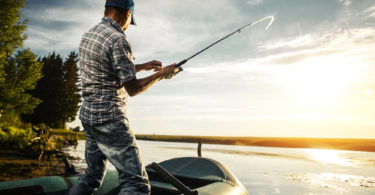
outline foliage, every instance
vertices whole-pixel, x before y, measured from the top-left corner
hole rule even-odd
[[[8,120],[23,113],[31,113],[36,106],[40,103],[40,100],[34,97],[27,93],[28,90],[32,90],[36,85],[37,81],[42,77],[41,71],[42,65],[41,63],[37,61],[34,55],[29,49],[18,51],[16,55],[8,58],[8,63],[4,65],[5,77],[6,81],[0,85],[0,109],[3,110],[4,116],[6,120]]]
[[[14,149],[24,150],[25,148],[31,144],[31,140],[32,140],[36,137],[36,133],[34,132],[30,129],[19,129],[15,127],[3,127],[0,131],[0,146],[1,148]]]
[[[81,98],[79,84],[78,66],[77,65],[78,60],[78,56],[75,52],[71,52],[67,59],[65,60],[63,68],[63,78],[65,90],[64,89],[65,94],[64,111],[64,119],[69,122],[74,121],[79,108],[78,104],[81,102]]]
[[[26,29],[26,21],[21,21],[22,16],[20,10],[25,4],[26,0],[8,0],[1,2],[0,11],[0,27],[1,25],[0,32],[0,87],[5,81],[5,76],[6,74],[4,70],[4,65],[8,63],[8,57],[13,54],[16,49],[22,46],[23,41],[27,37],[21,33]]]
[[[0,9],[0,91],[0,121],[8,121],[13,120],[23,113],[31,113],[33,110],[40,102],[37,98],[32,97],[27,91],[32,89],[35,87],[36,83],[42,76],[41,72],[42,64],[36,60],[36,56],[28,49],[22,49],[22,44],[26,37],[27,36],[21,33],[27,28],[26,21],[21,21],[21,14],[20,10],[25,4],[25,0],[11,0],[7,1],[2,1]]]
[[[33,123],[34,124],[45,124],[52,127],[57,125],[55,121],[60,119],[62,115],[59,115],[62,105],[58,106],[63,100],[63,96],[62,96],[64,88],[63,85],[63,81],[61,80],[62,72],[62,58],[54,53],[50,55],[39,60],[44,64],[42,71],[45,76],[39,80],[35,89],[30,92],[33,96],[43,101],[34,109],[33,114],[27,115],[23,115],[24,121]]]
[[[57,135],[67,138],[71,139],[84,140],[85,138],[84,133],[82,132],[76,132],[71,130],[65,129],[52,129],[51,134],[52,135]]]
[[[33,114],[23,115],[24,121],[33,123],[34,124],[45,124],[48,126],[55,128],[64,128],[67,121],[73,121],[79,108],[80,96],[78,84],[78,77],[77,56],[73,51],[64,62],[60,55],[59,55],[54,52],[40,61],[44,64],[43,70],[44,77],[38,81],[36,88],[30,92],[35,97],[43,101],[35,108]]]
[[[13,149],[18,150],[24,152],[30,152],[39,155],[45,152],[52,152],[60,149],[65,146],[70,145],[76,145],[78,140],[78,133],[72,132],[69,136],[62,134],[57,134],[49,128],[44,125],[34,126],[31,128],[17,128],[12,126],[10,127],[4,127],[0,128],[0,148],[5,149]],[[62,131],[69,131],[67,130],[59,130]]]

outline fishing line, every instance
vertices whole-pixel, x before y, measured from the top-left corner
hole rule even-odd
[[[274,16],[268,16],[261,18],[257,19],[246,25],[238,29],[222,38],[215,42],[203,49],[196,53],[190,57],[186,59],[183,60],[177,64],[176,63],[176,67],[179,67],[186,63],[189,60],[193,58],[211,47],[225,39],[231,36],[236,33],[240,33],[242,30],[246,28],[254,25],[264,20],[269,19],[270,19],[270,21],[266,27],[265,30],[269,30],[267,29],[271,26],[275,19]]]

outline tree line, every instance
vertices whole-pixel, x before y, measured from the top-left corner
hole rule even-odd
[[[0,10],[0,124],[12,124],[19,123],[44,124],[53,128],[64,128],[66,123],[74,120],[81,100],[79,81],[78,56],[75,52],[71,52],[65,59],[60,55],[53,52],[43,57],[38,57],[29,49],[23,47],[23,43],[27,36],[23,33],[27,27],[27,20],[22,19],[21,9],[25,6],[26,0],[11,0],[7,1],[3,1]]]

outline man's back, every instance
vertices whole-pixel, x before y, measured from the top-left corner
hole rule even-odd
[[[79,60],[81,73],[82,91],[82,96],[84,101],[81,108],[80,119],[87,124],[99,124],[110,120],[119,119],[126,117],[125,109],[128,97],[127,93],[122,84],[132,79],[135,77],[135,70],[133,62],[133,58],[129,42],[127,40],[125,35],[118,24],[108,17],[104,17],[100,23],[89,30],[82,38],[79,49]]]
[[[180,71],[174,64],[163,68],[161,62],[154,60],[144,64],[134,65],[131,49],[124,32],[133,22],[134,0],[106,0],[105,16],[100,23],[83,35],[79,50],[79,59],[81,72],[82,92],[83,101],[80,112],[80,117],[86,136],[85,157],[87,165],[85,173],[80,176],[77,182],[73,185],[68,194],[73,195],[91,194],[101,185],[106,167],[107,160],[113,164],[118,172],[119,182],[121,188],[119,194],[150,194],[150,186],[147,174],[141,160],[134,133],[132,132],[127,119],[125,109],[128,96],[134,96],[145,91],[157,82],[165,78],[169,79]],[[140,79],[135,77],[136,72],[154,70],[155,73]]]

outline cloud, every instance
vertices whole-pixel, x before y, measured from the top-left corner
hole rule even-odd
[[[139,1],[136,6],[136,15],[138,26],[127,31],[130,40],[137,40],[133,42],[135,54],[141,58],[146,58],[150,56],[170,56],[172,55],[177,56],[194,49],[206,41],[211,39],[213,35],[220,34],[222,29],[233,23],[233,20],[237,20],[242,17],[239,12],[238,7],[229,0],[223,0],[219,1],[215,0],[200,1],[198,5],[196,1],[188,1],[184,2],[182,7],[180,2],[168,1],[154,1],[156,2],[143,1]],[[230,13],[232,17],[222,17]]]
[[[188,51],[198,47],[203,42],[210,39],[213,34],[220,34],[224,28],[243,17],[236,4],[234,4],[229,0],[222,0],[220,1],[210,0],[199,2],[199,7],[195,1],[184,2],[183,6],[178,2],[162,0],[156,2],[140,1],[136,3],[135,12],[135,16],[137,20],[138,26],[131,26],[126,33],[132,44],[136,59],[143,59],[153,57],[167,56],[169,59],[171,55],[178,56]],[[71,0],[47,3],[46,1],[38,0],[30,0],[23,13],[30,21],[29,29],[25,33],[29,35],[29,40],[26,40],[25,45],[37,50],[49,51],[72,50],[77,49],[82,35],[86,31],[94,25],[98,23],[103,16],[104,2],[100,1],[92,1],[88,0],[76,1]],[[231,13],[231,17],[221,17],[226,13]]]
[[[103,2],[86,0],[80,1],[66,0],[68,1],[55,1],[46,3],[46,1],[36,0],[31,0],[23,11],[23,16],[29,20],[29,26],[26,32],[29,38],[25,42],[25,46],[30,47],[34,50],[40,51],[42,55],[52,51],[72,51],[77,49],[81,38],[82,34],[94,24],[98,22],[101,17],[100,13],[104,10],[103,6]],[[84,7],[88,9],[81,9]]]
[[[292,38],[275,41],[269,41],[265,44],[260,46],[259,48],[262,49],[267,50],[283,48],[297,48],[309,46],[316,42],[316,39],[322,36],[317,36],[313,37],[311,34],[307,34],[296,38]]]
[[[252,84],[263,85],[270,84],[278,86],[287,84],[289,85],[294,82],[293,78],[307,81],[310,79],[314,80],[309,73],[314,74],[319,74],[327,80],[332,76],[331,72],[339,71],[341,75],[347,75],[345,83],[352,82],[357,82],[360,78],[359,74],[363,75],[366,70],[375,72],[373,65],[374,58],[373,53],[375,50],[375,43],[373,40],[373,34],[375,34],[375,28],[359,28],[339,33],[316,34],[312,34],[294,39],[288,39],[276,41],[277,47],[268,46],[268,43],[265,44],[269,50],[276,50],[277,54],[268,55],[261,57],[228,61],[209,63],[201,63],[186,67],[184,73],[188,73],[188,79],[193,86],[198,83],[221,80],[225,83],[229,79],[233,85],[248,86]],[[307,38],[310,48],[306,48],[302,47],[294,50],[295,43],[304,42]],[[326,70],[321,73],[317,72],[319,69]],[[186,80],[176,81],[181,84]],[[317,37],[316,39],[311,37]]]
[[[350,6],[352,4],[351,0],[338,0],[338,1],[346,6]]]
[[[351,113],[357,111],[363,113],[363,109],[358,106],[359,102],[373,112],[373,99],[359,91],[369,99],[357,99],[349,106],[347,101],[333,113],[312,112],[302,106],[306,99],[298,99],[301,91],[309,95],[313,92],[334,91],[348,83],[356,87],[363,84],[359,82],[353,84],[354,76],[368,74],[360,78],[366,84],[364,89],[373,89],[375,72],[374,61],[375,42],[373,37],[375,30],[371,22],[375,15],[375,7],[355,1],[343,0],[325,2],[321,1],[275,1],[271,3],[261,0],[234,1],[228,0],[185,1],[157,0],[159,1],[137,1],[135,11],[138,26],[132,26],[126,33],[132,44],[136,59],[142,61],[153,58],[163,61],[176,61],[187,57],[234,30],[241,24],[246,24],[252,19],[272,14],[276,16],[275,24],[264,34],[265,24],[256,25],[247,31],[227,40],[198,58],[194,58],[184,67],[184,71],[171,80],[158,83],[146,93],[129,100],[129,115],[136,129],[164,129],[170,132],[183,128],[182,135],[192,129],[197,129],[193,134],[202,133],[205,129],[207,134],[225,133],[229,129],[258,129],[266,134],[279,135],[275,132],[285,129],[288,135],[297,135],[290,129],[290,124],[297,121],[295,129],[302,129],[313,132],[315,122],[325,120],[341,124],[353,117],[351,129],[359,129],[366,124],[368,129],[373,129],[373,124],[358,120],[365,117],[373,121],[373,114],[344,114],[340,115],[336,113]],[[99,22],[103,15],[104,1],[83,0],[79,1],[70,0],[60,1],[30,0],[23,13],[30,21],[25,45],[44,54],[54,50],[59,53],[77,49],[83,33]],[[246,133],[239,130],[233,130],[232,135],[260,135],[256,130]],[[326,129],[341,129],[340,124]],[[324,78],[329,82],[324,82],[316,78]],[[325,96],[316,92],[315,97]],[[299,123],[312,119],[311,123]],[[347,81],[339,82],[344,77]],[[293,91],[294,86],[299,89]],[[354,91],[348,90],[348,94]]]
[[[372,6],[368,8],[363,12],[366,14],[368,15],[365,17],[370,18],[375,18],[375,5],[373,6]]]
[[[263,0],[248,0],[247,3],[248,5],[252,5],[252,6],[261,4],[262,2],[263,4]]]

